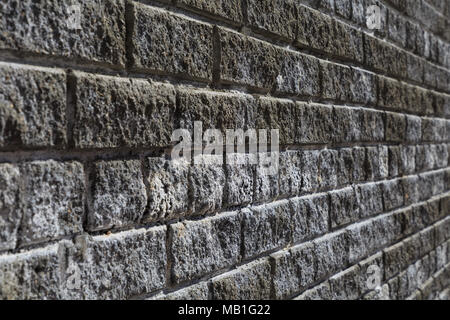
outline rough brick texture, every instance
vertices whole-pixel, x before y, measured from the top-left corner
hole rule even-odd
[[[0,7],[0,299],[141,299],[145,300],[216,299],[375,300],[398,299],[450,299],[450,1],[436,0],[103,0],[2,0]],[[380,29],[371,29],[367,24],[367,8],[374,4],[380,7]],[[268,130],[267,139],[279,137],[280,153],[272,152],[259,145],[265,132],[249,130]],[[185,147],[182,158],[175,157],[179,146]],[[246,148],[235,147],[240,140]]]

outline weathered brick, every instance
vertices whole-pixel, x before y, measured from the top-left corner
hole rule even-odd
[[[282,37],[288,40],[292,41],[295,39],[297,32],[297,24],[298,22],[295,1],[291,0],[249,0],[247,3],[248,24],[253,27]]]
[[[255,154],[226,154],[226,182],[225,188],[226,206],[232,206],[248,204],[253,201],[254,179],[254,168],[257,160]]]
[[[421,126],[422,126],[420,117],[418,117],[410,115],[406,115],[406,140],[409,142],[419,142],[422,138]]]
[[[89,230],[96,230],[126,226],[138,223],[143,216],[147,203],[147,195],[141,170],[141,163],[137,160],[132,160],[128,161],[99,161],[94,163],[91,175],[90,174],[92,195],[92,210],[88,216]]]
[[[375,215],[383,212],[383,202],[381,190],[381,183],[368,183],[366,184],[361,184],[356,187],[356,194],[359,206],[359,213],[362,219],[363,218]]]
[[[405,205],[410,205],[419,202],[420,195],[419,192],[419,177],[417,176],[409,176],[401,179],[402,187],[404,191],[405,201]]]
[[[315,104],[297,103],[297,105],[301,111],[301,126],[298,139],[298,142],[303,143],[326,143],[332,140],[333,124],[333,108],[325,105]]]
[[[334,106],[332,116],[332,123],[331,140],[337,142],[350,142],[359,141],[360,137],[361,128],[360,127],[361,123],[358,114],[359,110],[354,108],[350,108],[338,106]]]
[[[315,279],[321,279],[336,272],[344,267],[349,261],[349,240],[345,231],[340,231],[330,234],[328,234],[321,238],[314,241],[314,249],[316,257],[315,256],[316,261],[315,266],[316,266]]]
[[[365,167],[368,180],[376,180],[388,177],[388,150],[387,146],[380,146],[378,147],[367,147],[366,150],[366,167]]]
[[[166,11],[134,3],[133,8],[134,27],[131,35],[132,49],[131,57],[133,64],[133,68],[140,70],[142,69],[173,74],[205,80],[212,80],[213,56],[213,43],[212,38],[213,34],[213,30],[212,26],[171,14]]]
[[[58,245],[51,245],[47,247],[13,255],[5,255],[0,257],[0,299],[5,300],[36,299],[61,299],[62,297],[59,287],[60,279],[60,271],[58,267]]]
[[[400,152],[399,173],[401,175],[405,175],[414,173],[417,170],[415,169],[420,170],[419,167],[416,167],[416,160],[417,162],[416,151],[417,151],[416,146],[400,146]]]
[[[317,59],[306,56],[293,51],[283,49],[255,39],[232,32],[226,31],[221,28],[219,32],[221,44],[221,80],[228,83],[238,83],[254,87],[265,89],[272,89],[273,86],[277,92],[297,95],[318,96],[320,88],[319,83],[319,64]]]
[[[386,181],[382,183],[381,187],[382,187],[383,198],[385,210],[391,210],[401,206],[404,204],[404,192],[399,178],[394,180]]]
[[[319,157],[319,178],[318,176],[319,184],[319,188],[322,190],[335,188],[337,185],[337,162],[338,152],[335,150],[329,150],[325,149],[320,152]]]
[[[22,215],[22,211],[20,210],[22,193],[20,189],[20,180],[21,178],[19,169],[15,166],[10,164],[0,164],[0,211],[3,213],[0,216],[0,251],[15,248],[17,241],[17,235]]]
[[[302,185],[303,169],[301,165],[301,153],[298,151],[288,151],[280,153],[280,163],[279,180],[280,196],[291,196],[300,194]]]
[[[328,231],[328,223],[330,214],[329,197],[327,194],[316,194],[316,195],[290,199],[290,203],[292,207],[292,219],[291,223],[292,233],[292,241],[295,243],[313,238],[323,234]]]
[[[243,299],[250,300],[265,300],[271,298],[271,266],[268,259],[262,259],[240,267],[235,270],[212,279],[212,293],[213,299],[224,300],[239,300]]]
[[[405,140],[406,130],[406,120],[405,115],[397,113],[386,112],[386,141],[391,142],[400,142]]]
[[[225,172],[222,163],[222,155],[218,156],[204,156],[206,155],[194,158],[194,166],[190,168],[189,177],[189,185],[191,189],[193,205],[192,211],[197,215],[201,215],[206,213],[210,213],[219,210],[223,207],[223,203],[225,179]]]
[[[186,221],[182,223],[178,223],[170,226],[171,234],[171,255],[173,258],[171,269],[171,274],[172,280],[176,283],[192,280],[217,270],[237,263],[240,259],[241,234],[239,213],[225,213],[214,217],[198,221]]]
[[[36,67],[29,67],[12,64],[0,63],[0,148],[19,147],[64,147],[67,142],[66,123],[66,76],[61,70]]]
[[[422,118],[422,140],[427,141],[431,141],[435,142],[444,141],[446,138],[446,120],[442,119],[434,118]]]
[[[20,236],[20,244],[26,244],[44,241],[58,238],[75,234],[83,231],[84,204],[85,180],[83,166],[77,162],[61,162],[49,160],[47,161],[37,161],[24,163],[21,167],[21,174],[24,178],[23,213]]]
[[[333,276],[329,279],[330,286],[333,300],[355,300],[359,298],[361,290],[360,286],[359,277],[361,271],[359,266],[356,265],[337,274]]]
[[[149,146],[170,146],[172,132],[174,128],[175,98],[175,91],[172,85],[152,83],[144,80],[119,78],[92,75],[83,73],[76,73],[77,82],[75,123],[73,129],[75,146],[82,148],[103,148]],[[114,118],[110,114],[115,114]]]
[[[74,59],[80,58],[91,61],[125,66],[125,1],[119,0],[104,0],[63,2],[54,0],[48,1],[34,1],[30,0],[20,1],[14,0],[5,4],[2,9],[3,13],[0,22],[2,33],[0,37],[0,48],[40,54],[47,54]],[[78,5],[81,16],[77,20],[77,12],[73,9],[72,5]],[[79,26],[75,22],[79,20]]]
[[[330,215],[331,225],[333,228],[357,221],[359,218],[359,208],[357,198],[355,191],[353,187],[348,187],[340,190],[329,192],[330,198]]]
[[[254,195],[253,202],[267,202],[273,200],[277,198],[279,194],[279,154],[278,150],[273,152],[259,152],[257,155],[257,160],[258,162],[255,169],[254,190]]]
[[[234,23],[241,24],[243,19],[242,6],[240,0],[221,0],[217,1],[201,0],[181,0],[177,2],[177,5],[191,9],[196,9],[201,10],[203,15],[206,12],[214,15],[231,21]]]
[[[337,163],[338,161],[337,172],[337,182],[339,186],[347,185],[353,182],[354,173],[355,169],[355,162],[353,148],[343,148],[338,150],[338,156]]]
[[[265,252],[288,244],[291,238],[291,223],[292,209],[290,203],[286,199],[281,201],[242,210],[242,229],[244,258],[249,258]]]
[[[385,126],[384,122],[385,114],[384,112],[372,110],[364,109],[359,109],[359,120],[360,122],[359,127],[361,128],[360,136],[360,141],[364,142],[383,141],[385,137]]]
[[[189,196],[189,164],[182,159],[176,160],[166,160],[162,158],[148,158],[146,163],[148,174],[146,178],[149,190],[148,194],[149,202],[149,212],[145,217],[145,221],[166,220],[170,220],[176,218],[185,216],[190,213],[191,208],[191,204]]]
[[[319,176],[318,172],[319,168],[318,164],[319,160],[320,151],[315,151],[313,150],[311,151],[306,150],[301,152],[301,161],[303,170],[302,185],[302,192],[312,192],[316,191],[319,187]]]
[[[80,236],[74,243],[66,244],[64,249],[60,248],[59,255],[66,260],[60,266],[62,273],[61,286],[68,299],[128,299],[134,296],[141,295],[160,289],[166,284],[165,271],[167,267],[166,244],[166,227],[156,227],[148,230],[143,229],[133,230],[111,235],[92,237]],[[71,283],[74,271],[78,272],[79,287],[71,288],[78,283]]]
[[[365,57],[366,57],[365,61],[367,65],[371,68],[384,72],[397,77],[402,77],[406,74],[407,70],[407,57],[405,52],[398,49],[391,45],[376,38],[366,35],[364,39]]]

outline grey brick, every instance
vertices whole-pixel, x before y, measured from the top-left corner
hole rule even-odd
[[[212,291],[213,299],[224,300],[239,300],[243,299],[248,300],[265,300],[271,298],[271,266],[268,259],[262,259],[240,267],[235,270],[212,279]]]
[[[385,72],[393,76],[404,76],[407,71],[407,57],[405,52],[398,49],[393,46],[374,37],[369,36],[365,36],[364,41],[365,55],[366,59],[366,63],[369,67],[380,71]]]
[[[400,158],[401,160],[400,149],[401,151],[400,146],[389,146],[388,149],[389,170],[389,177],[397,177],[399,174]]]
[[[330,198],[330,217],[331,225],[333,228],[357,221],[360,215],[358,203],[357,198],[355,191],[353,187],[348,187],[340,190],[329,192]]]
[[[337,274],[333,276],[328,280],[330,284],[331,292],[333,300],[354,300],[358,299],[361,291],[359,279],[360,271],[361,273],[360,266],[356,265]]]
[[[334,106],[332,116],[332,123],[331,140],[337,142],[350,142],[359,141],[361,132],[360,123],[358,115],[359,110],[354,108],[340,107]]]
[[[392,180],[383,182],[381,186],[382,188],[383,198],[385,210],[391,210],[401,206],[404,204],[404,194],[403,187],[399,179],[395,179],[397,180]]]
[[[293,300],[307,300],[305,301],[314,300],[331,300],[332,296],[329,283],[326,281],[315,287],[311,289],[307,290]]]
[[[0,28],[4,31],[0,37],[0,48],[9,49],[37,54],[48,54],[73,59],[80,59],[118,65],[123,67],[125,63],[125,1],[119,0],[104,0],[63,2],[54,0],[48,1],[18,1],[14,0],[7,3],[2,9],[3,13],[0,22]],[[79,28],[73,27],[68,23],[77,17],[71,9],[70,5],[79,5],[81,15],[79,20],[80,24]]]
[[[240,259],[241,234],[239,213],[224,213],[212,218],[208,218],[200,221],[186,221],[182,223],[178,223],[170,226],[171,234],[171,254],[173,258],[171,269],[171,274],[172,280],[176,283],[187,281],[202,277],[204,275],[237,263]]]
[[[175,91],[172,85],[152,83],[144,80],[117,78],[102,76],[96,76],[83,73],[76,73],[77,81],[77,91],[76,95],[77,107],[73,132],[76,147],[87,148],[103,148],[149,146],[170,146],[171,137],[174,127]],[[115,116],[111,117],[114,112]]]
[[[24,198],[23,215],[20,234],[21,244],[26,244],[54,239],[75,234],[83,231],[84,199],[85,180],[83,166],[77,162],[60,162],[50,160],[46,161],[37,161],[25,163],[21,166],[21,174],[25,178],[24,187]]]
[[[302,185],[302,192],[313,192],[317,190],[319,186],[318,162],[319,160],[320,151],[305,151],[307,150],[301,152],[301,160],[303,172]]]
[[[145,217],[145,221],[165,220],[169,220],[180,217],[183,217],[190,213],[192,207],[189,195],[189,164],[182,159],[176,160],[166,160],[162,158],[148,158],[146,164],[148,171],[148,177],[146,177],[149,190],[148,194],[149,202],[149,212]]]
[[[417,160],[416,151],[417,151],[416,146],[400,146],[400,152],[399,173],[401,175],[405,175],[414,173],[417,170],[421,170],[417,168],[416,169],[416,164]]]
[[[213,50],[213,43],[212,38],[213,34],[213,30],[212,26],[171,14],[165,11],[134,3],[133,8],[134,27],[132,31],[131,39],[133,46],[133,50],[131,54],[131,58],[133,62],[133,68],[163,72],[199,79],[208,80],[212,80]]]
[[[297,104],[301,111],[301,125],[300,134],[297,140],[301,143],[325,143],[330,142],[332,138],[333,126],[333,108],[325,105],[313,104],[299,103]]]
[[[388,177],[388,150],[387,146],[381,146],[377,147],[366,147],[366,172],[368,180],[376,180]]]
[[[360,268],[360,272],[358,276],[359,286],[362,295],[377,287],[377,285],[381,285],[384,278],[384,273],[383,254],[380,252],[364,260],[359,263]]]
[[[298,95],[318,96],[319,92],[319,65],[318,60],[297,53],[292,51],[282,49],[258,40],[220,29],[219,31],[222,51],[221,56],[221,80],[228,83],[238,83],[258,88],[269,89],[275,87],[277,92]]]
[[[274,269],[273,278],[274,294],[276,299],[285,299],[299,292],[304,288],[313,283],[316,278],[315,275],[316,271],[315,266],[316,255],[314,249],[314,245],[311,243],[307,243],[292,248],[288,251],[281,251],[276,253],[271,256],[273,260]]]
[[[91,176],[92,204],[92,212],[90,212],[88,218],[90,230],[97,230],[115,227],[122,227],[138,223],[143,216],[147,203],[147,195],[141,170],[141,163],[137,160],[131,160],[129,161],[101,161],[94,163]]]
[[[296,2],[292,0],[249,0],[247,3],[247,12],[249,25],[255,28],[263,30],[282,37],[288,40],[292,41],[295,39],[297,31],[297,21]]]
[[[406,117],[406,140],[409,142],[418,142],[420,141],[422,137],[421,126],[421,119],[422,118],[414,116],[408,115]]]
[[[2,213],[0,216],[0,251],[15,248],[17,241],[17,235],[22,215],[21,206],[21,201],[22,193],[20,189],[20,178],[21,178],[19,170],[16,166],[9,164],[0,164],[0,210]]]
[[[257,154],[258,162],[255,169],[254,192],[254,202],[263,202],[272,200],[278,197],[279,191],[279,152],[260,152]]]
[[[248,204],[253,201],[254,179],[254,168],[257,160],[255,154],[226,154],[226,180],[227,182],[225,186],[226,200],[226,205],[231,206]]]
[[[406,120],[405,115],[396,113],[386,112],[386,140],[389,142],[400,142],[405,140],[406,130]]]
[[[330,234],[328,234],[321,238],[314,241],[314,249],[316,257],[316,271],[315,276],[316,280],[321,279],[336,272],[344,267],[349,261],[349,244],[347,235],[345,231],[341,231]]]
[[[301,153],[298,151],[288,151],[280,153],[280,163],[279,180],[280,196],[291,196],[300,194],[302,185],[303,169],[301,165]]]
[[[351,148],[338,149],[337,182],[340,186],[349,184],[353,182],[354,171],[355,163],[353,149]]]
[[[318,194],[311,196],[307,196],[299,198],[294,198],[290,200],[292,208],[292,220],[291,224],[292,232],[292,241],[295,243],[313,238],[323,234],[328,231],[328,224],[330,212],[329,197],[327,194]]]
[[[213,212],[219,210],[223,207],[223,203],[225,179],[225,174],[223,166],[220,162],[222,161],[222,156],[204,156],[206,155],[194,158],[194,166],[190,169],[189,178],[189,184],[192,191],[193,211],[196,214],[200,215]],[[199,164],[195,162],[199,160]]]
[[[358,185],[356,188],[356,195],[358,200],[359,208],[359,213],[362,218],[369,217],[383,212],[383,200],[381,190],[381,183],[368,183],[366,184]]]
[[[65,262],[60,265],[63,276],[61,282],[67,299],[125,299],[151,292],[161,288],[165,285],[165,271],[167,266],[166,245],[166,227],[156,227],[148,230],[143,229],[133,230],[111,235],[92,237],[81,236],[72,244],[66,244],[65,249],[60,248],[59,254]],[[79,271],[79,288],[72,289],[69,285],[74,270]]]
[[[361,128],[360,137],[360,141],[364,142],[383,141],[385,137],[384,112],[364,109],[359,110],[359,120],[360,122],[359,127]]]
[[[58,267],[58,245],[51,245],[47,247],[33,250],[28,252],[11,255],[5,255],[0,257],[0,299],[5,300],[38,299],[61,299],[62,297],[59,287],[60,279],[60,273]]]
[[[336,188],[337,184],[337,164],[338,158],[337,160],[338,152],[335,150],[321,150],[319,157],[319,178],[318,176],[319,183],[320,190]]]
[[[366,176],[365,168],[366,156],[366,152],[365,148],[361,147],[354,147],[356,148],[352,148],[353,157],[354,161],[353,170],[353,180],[354,182],[358,182],[364,180],[365,180]]]
[[[217,1],[201,0],[181,0],[177,2],[177,5],[182,6],[188,8],[197,9],[231,21],[235,23],[241,24],[243,19],[243,13],[241,3],[239,0],[221,0]]]
[[[64,147],[67,142],[66,127],[67,123],[66,116],[66,76],[62,71],[37,67],[30,67],[13,64],[0,63],[0,144],[0,148],[23,147]]]
[[[291,224],[292,208],[288,200],[281,201],[242,210],[242,229],[244,258],[249,258],[279,247],[287,245],[291,239]]]
[[[405,195],[405,205],[410,205],[419,202],[420,195],[419,190],[419,177],[417,176],[409,176],[401,179],[402,187],[404,191]]]
[[[446,122],[444,119],[430,118],[422,118],[422,139],[425,141],[431,141],[435,142],[444,141],[446,138]]]

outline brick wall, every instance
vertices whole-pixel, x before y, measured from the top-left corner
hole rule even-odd
[[[447,299],[450,295],[450,167],[448,163],[450,137],[450,2],[441,0],[385,1],[357,0],[172,0],[160,1],[88,0],[3,0],[0,7],[0,298],[6,299],[294,299]],[[169,158],[172,132],[179,128],[192,129],[194,121],[202,121],[205,128],[279,129],[281,151],[278,175],[262,175],[250,158],[259,154],[239,154],[243,160],[237,166],[226,159],[223,165],[186,163]],[[374,3],[381,9],[381,29],[371,30],[366,27],[366,9]],[[68,28],[72,5],[80,5],[79,29]]]

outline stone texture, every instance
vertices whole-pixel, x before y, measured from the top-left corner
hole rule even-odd
[[[162,288],[165,284],[165,272],[167,264],[166,247],[166,227],[157,227],[147,230],[141,229],[128,231],[111,235],[93,237],[79,236],[72,245],[72,242],[63,246],[58,253],[62,260],[60,267],[62,274],[61,287],[67,299],[128,299],[134,296],[141,295]],[[71,283],[75,279],[79,281],[78,289],[75,283]],[[76,271],[79,275],[78,279],[74,277]]]
[[[222,300],[266,300],[271,298],[271,284],[270,280],[271,276],[271,266],[267,258],[247,264],[234,270],[212,279],[212,293],[213,299]]]
[[[134,3],[133,7],[134,27],[132,31],[131,40],[133,47],[131,58],[135,69],[153,70],[157,72],[162,72],[179,75],[185,77],[192,77],[197,79],[212,80],[212,59],[213,55],[212,40],[213,31],[212,26],[171,14],[165,11]]]
[[[400,142],[405,140],[406,130],[406,117],[402,114],[387,112],[386,115],[386,140],[389,142]]]
[[[330,213],[329,196],[326,194],[318,194],[311,196],[307,196],[290,200],[292,208],[292,241],[295,243],[311,239],[323,234],[328,231],[328,224]]]
[[[119,228],[139,223],[143,215],[147,205],[147,195],[141,170],[141,163],[137,160],[131,160],[129,161],[101,161],[94,163],[90,177],[91,181],[92,199],[92,212],[90,212],[88,218],[89,226],[91,230],[98,230],[110,228]]]
[[[22,215],[21,206],[21,198],[23,195],[20,189],[20,180],[21,178],[19,170],[16,166],[9,164],[1,164],[0,167],[0,243],[0,251],[11,249],[15,248],[17,241],[18,231]]]
[[[177,2],[177,5],[193,9],[201,10],[203,14],[206,12],[214,15],[231,21],[235,23],[241,24],[243,19],[242,6],[240,0],[221,0],[217,1],[201,0],[181,0]]]
[[[287,245],[290,241],[291,237],[291,223],[292,209],[290,203],[286,200],[281,201],[251,208],[242,210],[242,226],[243,258],[247,259],[273,249]]]
[[[253,199],[254,181],[254,168],[256,164],[255,155],[249,154],[226,154],[226,178],[227,183],[225,187],[226,189],[226,205],[231,206],[250,203]]]
[[[0,20],[0,25],[3,32],[0,36],[0,48],[40,54],[59,56],[72,59],[80,59],[117,65],[123,67],[125,63],[125,1],[119,0],[99,0],[89,1],[75,0],[71,2],[63,2],[55,0],[47,1],[38,1],[26,0],[24,1],[9,1],[2,9],[3,14]],[[80,11],[79,25],[70,22],[77,22],[77,16],[70,6],[79,6]]]
[[[37,161],[25,163],[21,166],[21,174],[24,178],[24,199],[23,214],[20,235],[20,244],[27,244],[54,239],[75,234],[83,231],[84,204],[85,180],[83,166],[77,162],[59,162],[50,160],[48,161]]]
[[[356,187],[356,195],[359,207],[359,215],[363,218],[375,215],[383,212],[383,200],[381,190],[381,183],[368,183],[366,184],[362,184]]]
[[[145,216],[145,221],[166,220],[170,220],[179,217],[187,216],[191,209],[191,203],[189,187],[189,164],[182,159],[176,160],[166,160],[162,158],[148,158],[146,163],[148,172],[148,176],[145,178],[148,185],[149,213]]]
[[[66,127],[67,123],[65,110],[66,88],[66,77],[64,72],[54,69],[23,66],[16,64],[0,63],[0,148],[25,147],[64,147],[67,142]]]
[[[263,89],[271,89],[273,86],[277,92],[293,95],[297,95],[318,96],[320,87],[319,84],[319,65],[318,60],[289,50],[282,49],[264,42],[221,29],[219,29],[219,33],[222,51],[221,52],[221,68],[220,79],[227,83],[237,83]]]
[[[171,244],[170,253],[173,258],[171,269],[171,278],[175,283],[179,283],[198,278],[210,273],[237,263],[240,259],[241,232],[240,229],[240,216],[236,213],[224,213],[212,218],[208,218],[200,221],[186,221],[182,223],[178,223],[170,226],[171,238]]]
[[[171,85],[154,83],[138,79],[130,79],[98,76],[82,73],[76,73],[77,83],[75,122],[73,130],[75,145],[81,148],[109,148],[120,147],[165,146],[170,145],[171,137],[174,128],[175,90]]]
[[[360,215],[357,197],[354,188],[348,187],[337,191],[330,192],[330,216],[331,226],[335,228],[358,220]]]

